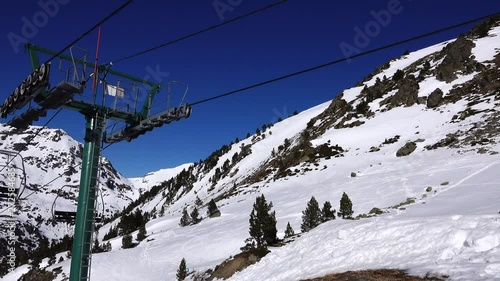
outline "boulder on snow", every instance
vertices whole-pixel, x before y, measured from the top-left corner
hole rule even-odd
[[[417,147],[415,142],[408,142],[396,152],[396,156],[399,157],[410,155],[411,153],[415,151],[416,147]]]
[[[427,99],[427,107],[429,108],[433,108],[437,107],[441,104],[443,97],[443,93],[441,89],[437,88],[429,95],[429,96]]]
[[[211,218],[220,217],[221,215],[220,209],[219,211],[217,208],[217,210],[211,213],[210,213],[209,217]]]

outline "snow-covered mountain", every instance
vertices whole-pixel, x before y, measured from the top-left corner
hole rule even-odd
[[[20,186],[23,175],[22,162],[24,162],[25,183],[20,189],[20,197],[17,201],[17,207],[11,208],[10,201],[0,201],[0,215],[3,220],[11,219],[16,222],[17,241],[16,246],[18,258],[38,247],[42,238],[48,238],[48,242],[60,239],[66,235],[73,236],[73,227],[66,223],[58,223],[54,220],[53,211],[76,211],[77,200],[78,196],[83,146],[60,129],[44,129],[37,135],[40,127],[32,126],[28,130],[20,132],[5,124],[0,124],[0,150],[19,152],[21,157],[16,157],[10,164],[6,157],[2,156],[1,163],[3,171],[1,174],[2,186],[7,186],[9,173],[3,167],[7,164],[7,169],[15,167],[15,187]],[[101,162],[97,207],[99,215],[108,218],[119,212],[131,202],[139,197],[139,192],[133,183],[116,171],[108,160],[102,157]],[[7,243],[6,232],[1,232],[0,237],[0,248],[2,253],[6,252]],[[12,218],[11,210],[16,210]]]
[[[134,187],[141,189],[143,191],[147,190],[154,186],[158,185],[165,181],[174,177],[178,174],[183,170],[189,168],[193,163],[187,163],[174,168],[162,169],[158,171],[149,173],[142,177],[128,179],[133,183]]]
[[[255,264],[233,275],[229,280],[300,280],[353,270],[391,268],[407,270],[414,275],[449,276],[449,280],[500,280],[500,205],[499,171],[500,165],[500,22],[488,21],[464,36],[407,54],[384,64],[354,87],[337,94],[334,99],[276,123],[267,125],[257,134],[238,142],[223,146],[202,162],[183,166],[172,173],[167,171],[128,181],[148,190],[135,199],[125,212],[146,211],[151,219],[146,224],[147,238],[131,249],[122,249],[122,235],[109,239],[113,250],[93,255],[91,280],[173,280],[182,257],[186,259],[192,279],[215,267],[228,258],[237,255],[249,236],[249,215],[257,195],[264,194],[276,213],[278,236],[283,237],[287,222],[299,233],[303,211],[313,195],[320,204],[329,200],[338,211],[340,197],[345,192],[352,200],[355,220],[336,219],[322,224],[283,246],[269,247],[271,252]],[[204,220],[197,224],[183,227],[179,226],[183,209],[192,210],[197,205]],[[57,276],[55,280],[63,280],[69,273],[69,259],[48,266],[46,258],[40,265]],[[206,207],[211,198],[215,200],[221,213],[220,217],[207,218]],[[119,226],[120,217],[100,228],[98,241],[103,242],[106,233]],[[16,280],[30,269],[25,264],[6,276],[2,280]]]

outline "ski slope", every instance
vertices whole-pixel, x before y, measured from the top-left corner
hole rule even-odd
[[[271,252],[258,263],[232,276],[229,280],[293,281],[351,270],[394,268],[406,270],[415,275],[449,276],[449,280],[500,280],[500,175],[500,138],[481,146],[487,153],[479,153],[479,147],[424,149],[425,145],[431,145],[457,130],[468,131],[484,118],[482,114],[476,114],[458,122],[451,122],[453,116],[467,108],[467,101],[462,100],[431,109],[422,104],[382,111],[376,99],[369,106],[376,114],[359,127],[329,130],[312,142],[315,146],[325,143],[338,144],[346,150],[343,157],[320,160],[316,165],[301,164],[291,170],[309,167],[311,171],[279,179],[239,186],[237,195],[219,200],[217,204],[222,214],[216,218],[205,218],[200,224],[184,227],[178,225],[183,207],[191,208],[197,196],[206,204],[210,199],[227,193],[235,183],[256,171],[270,158],[271,151],[287,139],[294,141],[310,120],[325,110],[329,102],[317,106],[274,125],[264,138],[252,137],[232,146],[228,153],[219,158],[216,168],[220,166],[244,145],[252,144],[252,153],[234,167],[230,176],[222,178],[212,190],[209,178],[213,176],[215,168],[199,178],[190,191],[167,207],[164,215],[150,221],[146,225],[148,237],[133,249],[121,249],[121,237],[110,239],[113,251],[92,255],[92,280],[103,281],[142,280],[147,281],[174,280],[181,259],[185,258],[190,272],[203,272],[214,267],[231,256],[238,254],[248,236],[249,216],[256,197],[264,193],[268,202],[272,200],[277,220],[278,236],[282,238],[288,221],[297,233],[300,229],[302,212],[313,195],[321,205],[328,200],[337,211],[342,193],[346,191],[353,203],[354,215],[367,214],[375,206],[387,212],[376,217],[353,220],[336,219],[323,224],[281,248],[270,248]],[[498,52],[500,28],[494,28],[488,37],[476,40],[473,52],[481,63],[491,59]],[[370,86],[378,76],[392,76],[398,68],[408,66],[417,60],[442,49],[446,42],[410,54],[393,63],[391,67],[365,83]],[[419,97],[426,97],[437,87],[442,87],[445,95],[454,87],[472,79],[474,75],[461,75],[452,83],[444,83],[430,77],[420,83]],[[182,167],[132,180],[143,189],[163,180],[186,168]],[[409,141],[416,141],[417,149],[407,157],[396,157],[396,151]],[[474,108],[499,112],[498,99],[477,103]],[[164,202],[164,196],[160,195],[138,207],[145,211],[150,211]],[[349,102],[358,100],[362,86],[344,91],[344,99]],[[1,280],[14,281],[28,270],[28,266],[21,266]],[[50,270],[60,268],[68,277],[70,261],[66,260],[46,268]],[[397,143],[381,145],[386,139],[400,135]],[[101,228],[99,235],[101,240],[110,225]],[[370,152],[370,147],[380,147],[380,151]],[[410,197],[414,203],[402,205]],[[204,217],[207,209],[203,208],[199,213]],[[56,280],[65,280],[61,273]]]

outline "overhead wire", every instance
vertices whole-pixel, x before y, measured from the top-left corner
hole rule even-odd
[[[291,73],[258,83],[225,93],[200,100],[189,104],[191,106],[202,104],[211,101],[243,92],[252,89],[269,84],[283,80],[330,66],[336,64],[356,58],[368,55],[374,53],[400,45],[414,41],[437,34],[470,24],[478,21],[487,19],[499,14],[498,12],[490,15],[480,17],[443,28],[393,43],[357,54],[328,62],[312,67]],[[103,150],[114,144],[113,142],[103,148]]]
[[[491,17],[499,14],[498,12],[496,13],[466,21],[430,32],[393,43],[380,47],[363,52],[353,55],[338,59],[288,74],[255,84],[248,86],[222,94],[203,99],[189,104],[193,106],[208,102],[255,88],[272,83],[303,74],[327,67],[336,64],[356,58],[364,56],[397,46],[447,31],[473,23],[478,21],[487,19]]]
[[[333,65],[356,58],[364,56],[397,46],[424,38],[470,24],[478,21],[487,19],[499,14],[498,12],[489,15],[480,17],[443,28],[393,43],[357,54],[339,59],[335,60],[312,67],[275,78],[245,87],[226,93],[203,99],[190,104],[192,106],[197,105],[232,95],[268,84],[306,73]],[[65,174],[61,174],[41,187],[45,187],[64,175]],[[179,38],[177,42],[188,38],[194,36],[193,34]],[[48,123],[58,114],[61,109],[46,123]],[[162,45],[167,45],[175,43],[175,40]],[[112,142],[101,150],[104,150],[113,144]],[[285,0],[272,5],[282,4]],[[23,198],[23,199],[32,195],[35,191]],[[210,29],[206,29],[207,31],[216,27],[211,27]],[[138,55],[139,54],[135,54],[134,57]],[[72,168],[79,166],[79,164]],[[159,46],[154,49],[160,48]],[[41,131],[40,129],[37,134]]]
[[[133,2],[133,0],[129,0],[123,4],[105,17],[86,31],[81,35],[66,46],[61,50],[48,59],[45,63],[47,63],[51,61],[55,58],[62,54],[62,53],[81,40],[90,33],[97,28],[117,14],[127,6]],[[31,138],[27,141],[25,145],[27,146],[39,135],[42,130],[46,128],[53,119],[59,114],[62,109],[62,107],[57,110],[57,111]],[[12,157],[0,171],[0,173],[20,154],[19,150],[16,155]],[[60,176],[54,179],[48,183],[43,186],[44,187],[51,183],[62,176],[61,174]],[[34,193],[32,193],[25,197],[26,198]],[[1,215],[5,210],[2,212],[0,212]]]
[[[74,40],[65,47],[60,51],[52,56],[46,63],[51,61],[55,58],[62,54],[62,53],[81,40],[86,36],[117,14],[126,7],[133,2],[133,0],[129,0],[123,4],[119,7],[113,11],[97,23],[94,25],[80,36]]]
[[[114,64],[148,53],[153,51],[179,42],[190,38],[221,27],[248,17],[259,13],[277,6],[283,4],[289,0],[282,0],[277,2],[276,2],[269,5],[250,12],[221,23],[203,29],[187,35],[180,37],[176,39],[159,45],[154,47],[149,48],[131,55],[112,61]]]

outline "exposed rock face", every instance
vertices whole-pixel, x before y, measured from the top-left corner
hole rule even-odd
[[[475,43],[463,36],[461,36],[454,42],[449,44],[442,50],[440,55],[445,55],[444,59],[440,65],[436,69],[436,76],[438,80],[443,81],[449,83],[457,79],[456,71],[462,71],[466,73],[471,73],[475,68],[475,60],[471,57],[472,49],[475,45]]]
[[[321,135],[334,124],[343,118],[347,113],[353,109],[351,105],[346,102],[343,98],[343,94],[341,93],[335,97],[330,105],[326,110],[316,117],[312,118],[307,125],[307,129],[309,133],[311,138],[314,138]],[[316,121],[321,121],[320,126],[313,126]]]
[[[429,108],[433,108],[437,107],[441,104],[443,97],[443,93],[441,89],[437,88],[431,93],[427,99],[427,107]]]
[[[398,91],[395,95],[391,97],[389,101],[388,101],[391,108],[403,105],[407,107],[414,105],[418,102],[418,96],[419,84],[413,76],[410,75],[405,78],[407,79],[402,80]]]
[[[397,151],[396,156],[399,157],[405,156],[409,155],[415,151],[416,147],[417,147],[415,142],[409,142],[407,143]]]

